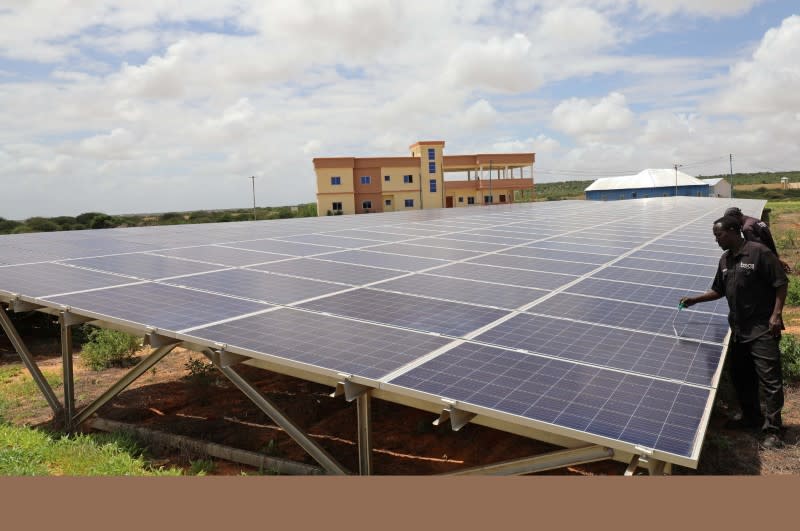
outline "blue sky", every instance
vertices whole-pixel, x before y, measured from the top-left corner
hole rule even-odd
[[[73,215],[87,211],[125,213],[244,207],[251,203],[250,175],[256,175],[257,204],[267,206],[315,201],[314,156],[402,156],[415,140],[445,139],[447,154],[514,151],[536,152],[536,181],[592,178],[680,164],[694,176],[727,173],[729,152],[734,154],[734,171],[800,170],[800,61],[800,4],[786,0],[425,0],[250,1],[242,0],[196,0],[192,2],[11,0],[0,9],[0,218],[21,219],[36,215]]]

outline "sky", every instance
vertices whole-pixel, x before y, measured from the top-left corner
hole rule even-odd
[[[800,170],[800,4],[795,0],[169,0],[0,0],[0,216],[9,219],[100,212],[115,214],[251,207],[253,175],[258,206],[281,206],[315,201],[314,156],[409,156],[409,145],[419,140],[445,140],[445,154],[536,152],[534,179],[543,182],[632,174],[646,168],[669,168],[676,164],[692,176],[729,173],[731,153],[734,172]]]

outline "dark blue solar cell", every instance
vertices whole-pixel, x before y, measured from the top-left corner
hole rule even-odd
[[[16,266],[0,267],[0,290],[10,293],[21,294],[34,297],[67,293],[137,282],[135,279],[72,267],[66,265],[50,263],[41,263]]]
[[[704,291],[694,291],[682,289],[629,283],[622,281],[616,281],[593,278],[589,277],[569,287],[565,291],[571,293],[575,293],[612,299],[651,304],[675,309],[680,298],[702,293]],[[719,300],[705,303],[695,307],[694,309],[723,315],[727,315],[728,309],[726,299]]]
[[[708,397],[709,390],[586,366],[510,351],[467,343],[458,346],[394,378],[390,384],[421,391],[441,397],[607,438],[614,441],[661,450],[685,457],[691,456]],[[681,417],[682,424],[675,424],[674,405],[682,404],[691,415]],[[455,382],[451,377],[455,368],[460,368],[460,376]],[[514,368],[521,368],[514,377],[508,376]],[[662,394],[671,395],[672,401],[663,401]]]
[[[596,325],[592,325],[548,317],[520,314],[480,334],[475,340],[511,348],[516,348],[569,360],[590,363],[595,365],[704,385],[710,385],[723,350],[719,345],[666,337]]]
[[[297,276],[298,277],[344,283],[352,285],[362,285],[406,274],[404,271],[395,270],[335,262],[321,259],[307,258],[296,259],[250,267],[258,270]]]
[[[508,313],[502,310],[378,291],[371,289],[359,289],[305,303],[299,307],[313,310],[424,331],[459,336],[465,335],[498,319]]]
[[[447,339],[425,334],[288,309],[280,309],[191,331],[192,336],[210,342],[226,344],[230,350],[242,349],[267,355],[271,355],[340,373],[346,373],[373,379],[378,379],[446,344]]]
[[[227,247],[260,251],[296,256],[307,256],[328,253],[338,250],[337,247],[309,244],[289,242],[265,239],[265,240],[244,241],[228,244],[226,244]]]
[[[190,247],[159,251],[156,254],[167,256],[185,258],[215,264],[222,266],[243,266],[279,260],[285,260],[292,257],[288,255],[263,252],[208,245],[204,246]]]
[[[242,269],[231,269],[227,270],[185,277],[170,282],[171,284],[195,288],[222,294],[280,304],[288,304],[346,289],[348,286],[313,280],[296,278]]]
[[[613,264],[616,266],[637,269],[694,275],[712,279],[716,272],[716,265],[703,265],[674,262],[668,262],[660,260],[627,257]]]
[[[126,254],[73,260],[63,262],[69,265],[132,276],[142,279],[153,280],[215,270],[221,267],[213,264],[206,264],[198,262],[146,254]]]
[[[337,262],[368,266],[381,267],[391,269],[407,271],[417,271],[443,265],[449,263],[443,260],[408,256],[381,252],[353,250],[333,253],[324,256],[323,259]]]
[[[461,260],[477,256],[484,251],[476,250],[472,251],[459,249],[445,248],[428,246],[416,245],[408,243],[391,243],[369,248],[372,251],[390,253],[401,255],[428,258],[435,258],[445,260]]]
[[[298,243],[307,243],[319,245],[323,245],[343,249],[354,249],[383,243],[377,239],[356,238],[344,237],[334,234],[306,234],[301,235],[282,237],[280,240]]]
[[[444,276],[457,278],[483,280],[510,285],[551,290],[578,279],[578,276],[556,273],[551,273],[468,263],[456,263],[427,272],[432,275]]]
[[[599,267],[592,264],[528,257],[513,256],[502,254],[489,254],[470,260],[469,263],[475,263],[544,272],[559,273],[563,273],[575,275],[582,275]]]
[[[689,247],[685,245],[663,245],[655,243],[646,246],[641,250],[648,251],[658,251],[672,253],[681,254],[719,258],[721,250],[709,247],[707,248],[703,248]]]
[[[494,243],[479,241],[474,239],[462,239],[460,234],[454,234],[446,238],[441,237],[431,238],[424,238],[412,241],[416,245],[433,246],[442,248],[468,250],[484,252],[496,251],[508,248],[508,244]],[[488,237],[484,239],[491,240]]]
[[[269,305],[154,283],[139,284],[47,298],[45,300],[57,304],[71,307],[79,313],[83,311],[143,325],[173,331],[179,331],[233,317],[240,316],[270,308]]]
[[[643,258],[667,262],[676,262],[711,266],[716,267],[719,261],[719,256],[702,256],[653,251],[640,250],[631,254],[630,257],[635,258]]]
[[[675,336],[675,328],[679,337],[721,343],[728,332],[727,319],[721,315],[691,311],[679,311],[677,306],[671,309],[629,302],[617,301],[564,293],[560,293],[545,300],[528,310],[530,313],[542,314],[554,317],[578,320]]]
[[[713,277],[707,277],[651,271],[645,271],[633,269],[616,267],[607,267],[596,272],[591,275],[595,278],[600,278],[667,287],[704,292],[710,287]]]
[[[528,247],[570,251],[576,251],[595,254],[617,256],[630,250],[636,245],[627,246],[615,245],[617,246],[607,245],[578,245],[567,242],[563,242],[556,240],[547,240],[528,245]]]
[[[567,261],[599,265],[603,264],[613,259],[611,255],[604,255],[560,250],[542,249],[525,246],[521,246],[510,249],[497,254],[504,255],[524,256],[528,257],[546,259]]]

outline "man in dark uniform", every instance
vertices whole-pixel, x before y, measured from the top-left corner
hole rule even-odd
[[[747,429],[761,429],[764,435],[762,446],[769,448],[781,446],[783,394],[781,363],[779,345],[781,331],[784,327],[781,315],[787,293],[788,279],[775,254],[762,244],[744,239],[738,219],[729,215],[714,221],[713,233],[718,244],[724,251],[720,259],[717,271],[710,290],[699,296],[681,298],[680,303],[687,307],[703,302],[715,300],[725,295],[729,306],[728,320],[732,331],[728,354],[732,380],[742,412],[742,418],[729,423],[729,427]],[[765,415],[762,414],[759,398],[759,384],[765,395]]]
[[[785,272],[790,273],[791,269],[787,263],[781,260],[769,228],[767,224],[759,219],[754,217],[744,215],[742,211],[737,207],[731,207],[725,210],[724,215],[736,217],[742,227],[742,233],[746,241],[754,241],[763,244],[771,250],[779,260]]]

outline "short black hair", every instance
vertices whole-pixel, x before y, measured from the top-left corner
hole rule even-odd
[[[738,218],[728,215],[726,215],[714,221],[714,225],[720,224],[723,230],[734,230],[740,233],[741,229],[741,224]]]
[[[727,209],[726,209],[724,213],[724,216],[731,216],[738,217],[743,216],[743,214],[740,208],[736,207],[731,207]]]

